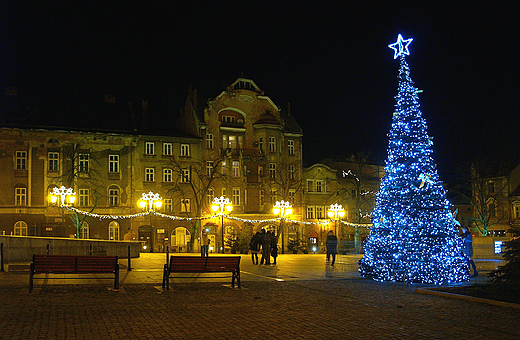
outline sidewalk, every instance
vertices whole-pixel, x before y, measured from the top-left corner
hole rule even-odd
[[[127,272],[121,260],[121,292],[110,291],[111,281],[78,280],[80,284],[66,280],[55,279],[59,284],[49,282],[32,294],[28,294],[28,274],[0,273],[0,339],[142,339],[146,338],[161,339],[370,339],[455,339],[463,338],[520,339],[520,314],[517,310],[467,301],[448,299],[415,293],[416,285],[382,283],[360,278],[356,272],[358,256],[351,255],[339,257],[334,268],[325,264],[324,255],[281,255],[276,266],[253,266],[245,254],[242,259],[242,289],[231,289],[229,280],[178,279],[173,281],[170,291],[164,292],[157,289],[162,277],[161,266],[166,261],[164,254],[144,254],[140,259],[132,260],[133,271]],[[479,270],[490,263],[478,261]],[[15,284],[5,284],[10,280]]]

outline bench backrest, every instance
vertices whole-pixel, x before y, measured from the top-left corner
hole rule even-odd
[[[61,255],[34,255],[33,257],[33,270],[35,273],[42,272],[66,273],[79,272],[90,273],[113,272],[117,270],[118,262],[118,256],[83,256]]]
[[[240,256],[226,257],[217,256],[215,257],[181,256],[171,256],[169,264],[170,272],[194,272],[217,271],[232,271],[239,270]]]

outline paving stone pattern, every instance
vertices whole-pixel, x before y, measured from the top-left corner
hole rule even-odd
[[[168,292],[160,292],[155,284],[125,284],[119,292],[110,291],[110,284],[86,284],[44,285],[29,295],[27,285],[0,286],[0,339],[520,339],[520,312],[516,309],[426,295],[416,294],[414,285],[380,283],[359,278],[349,279],[334,279],[289,281],[243,281],[241,290],[221,282],[175,283]]]

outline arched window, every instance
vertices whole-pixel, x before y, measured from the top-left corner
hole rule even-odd
[[[119,223],[115,221],[111,221],[109,225],[109,240],[119,241],[119,232],[120,226],[119,228]]]
[[[83,221],[82,225],[81,234],[81,238],[84,239],[89,239],[89,224],[85,221]]]
[[[27,236],[27,224],[23,221],[19,221],[15,223],[14,230],[14,235],[19,236]]]

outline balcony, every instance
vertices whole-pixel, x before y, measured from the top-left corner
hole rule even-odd
[[[265,157],[265,155],[260,149],[256,148],[221,148],[220,151],[220,156],[223,157],[247,157],[245,158]]]

